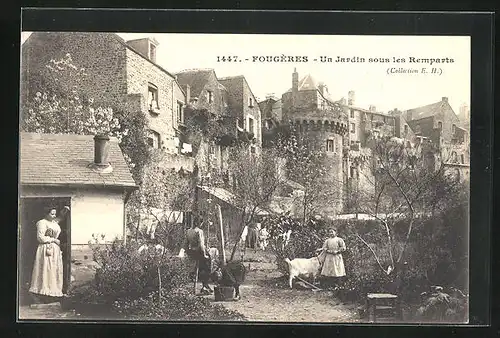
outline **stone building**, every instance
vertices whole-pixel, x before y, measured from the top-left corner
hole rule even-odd
[[[147,120],[147,141],[151,148],[151,153],[156,160],[154,166],[166,170],[174,170],[178,172],[192,172],[194,168],[191,145],[179,142],[179,130],[183,122],[186,103],[186,94],[177,81],[174,75],[159,65],[157,57],[160,46],[155,39],[145,38],[126,41],[114,33],[82,32],[35,32],[23,43],[21,51],[21,100],[31,99],[39,89],[39,84],[44,82],[44,68],[48,65],[56,68],[59,60],[70,58],[71,63],[75,65],[75,71],[82,70],[85,74],[78,83],[71,82],[73,77],[63,77],[70,83],[58,83],[63,88],[69,90],[76,85],[78,94],[84,100],[92,99],[94,106],[111,107],[115,112],[143,113]],[[151,222],[156,222],[155,218],[148,214],[141,214],[141,225],[148,227]],[[143,175],[142,179],[147,180],[148,175]]]
[[[87,76],[78,84],[78,91],[93,99],[95,104],[113,108],[114,110],[141,111],[145,113],[149,122],[149,143],[153,148],[162,149],[171,154],[181,153],[182,149],[175,140],[177,126],[183,119],[183,110],[186,103],[186,96],[173,74],[158,65],[156,58],[159,45],[156,40],[147,38],[127,41],[113,33],[77,32],[33,32],[22,46],[21,77],[21,97],[24,99],[33,97],[38,89],[35,85],[39,83],[40,70],[50,64],[52,60],[58,61],[69,54],[77,67],[83,68]]]
[[[333,100],[326,85],[318,82],[309,74],[305,76],[299,81],[299,75],[295,68],[292,77],[292,87],[282,95],[281,101],[268,99],[261,106],[268,106],[266,113],[267,129],[273,126],[268,122],[280,120],[278,124],[292,126],[295,131],[315,146],[325,150],[327,171],[324,184],[331,189],[330,201],[325,201],[325,205],[317,212],[333,215],[340,213],[343,208],[343,174],[345,165],[344,156],[344,147],[348,129],[348,122],[347,111],[342,102]]]
[[[414,136],[412,141],[416,143],[422,142],[427,139],[433,144],[437,146],[438,151],[436,154],[436,167],[444,164],[446,170],[461,180],[468,179],[470,174],[470,147],[469,132],[466,126],[470,123],[468,114],[466,108],[462,108],[461,116],[464,120],[460,120],[450,105],[447,97],[443,97],[440,101],[423,106],[411,109],[401,113],[401,115],[407,122]]]
[[[192,143],[200,180],[197,193],[199,207],[212,214],[217,212],[214,208],[215,204],[220,205],[222,209],[223,221],[225,232],[230,238],[238,235],[241,210],[234,206],[234,195],[231,191],[236,183],[236,179],[229,169],[228,164],[230,153],[236,141],[245,137],[249,156],[260,153],[262,143],[261,122],[261,112],[254,95],[244,76],[237,76],[222,78],[218,78],[213,69],[188,69],[176,74],[177,79],[188,95],[188,106],[186,110],[186,119],[190,119],[189,114],[195,114],[200,111],[206,111],[209,117],[218,123],[225,135],[212,135],[212,137],[195,135],[189,129],[189,125],[185,131],[185,138],[197,138]]]

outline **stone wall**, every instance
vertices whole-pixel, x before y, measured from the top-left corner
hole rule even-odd
[[[29,97],[33,97],[38,88],[32,88],[39,83],[38,72],[44,68],[53,60],[57,61],[63,59],[67,54],[71,55],[74,65],[80,68],[84,68],[86,75],[83,82],[78,83],[78,91],[85,94],[94,99],[96,104],[115,106],[120,103],[127,91],[126,78],[126,48],[121,39],[115,34],[111,33],[69,32],[34,32],[22,46],[22,62],[21,69],[23,74],[23,81],[26,85],[25,94]]]
[[[140,94],[146,99],[142,101],[142,111],[147,112],[150,130],[151,129],[160,134],[160,147],[170,153],[176,153],[177,149],[174,143],[175,132],[174,127],[174,122],[176,119],[176,108],[177,102],[185,103],[185,98],[173,76],[169,75],[162,69],[142,56],[127,48],[126,55],[126,72],[127,94]],[[150,87],[154,87],[157,91],[158,99],[158,109],[150,112],[148,92]]]
[[[177,101],[185,103],[185,96],[176,83],[175,78],[160,67],[146,58],[126,46],[125,41],[114,33],[76,32],[34,32],[22,46],[22,78],[23,82],[22,97],[33,97],[39,89],[39,71],[45,68],[53,60],[59,60],[70,54],[74,65],[85,70],[86,75],[80,83],[61,83],[66,87],[76,84],[80,95],[93,99],[96,106],[102,105],[116,109],[135,110],[139,107],[149,118],[151,129],[161,134],[161,144],[168,152],[175,152],[173,122]],[[149,114],[148,85],[154,84],[158,88],[159,106],[158,114]]]

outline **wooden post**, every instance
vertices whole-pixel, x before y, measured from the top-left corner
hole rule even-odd
[[[221,207],[218,203],[217,207],[218,211],[219,226],[220,232],[220,241],[222,260],[222,265],[225,265],[226,263],[225,243],[224,236],[224,231],[222,215]]]
[[[196,264],[194,280],[193,293],[195,296],[196,294],[196,288],[198,280],[199,266],[199,262],[197,259]]]

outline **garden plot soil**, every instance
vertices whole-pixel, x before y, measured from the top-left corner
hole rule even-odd
[[[237,301],[217,302],[228,309],[236,311],[244,315],[248,321],[304,322],[319,322],[323,323],[342,322],[359,322],[356,306],[343,304],[337,299],[331,291],[314,291],[306,289],[289,288],[287,279],[281,276],[271,258],[258,252],[245,255],[244,263],[248,270],[246,281],[240,288],[241,300]]]

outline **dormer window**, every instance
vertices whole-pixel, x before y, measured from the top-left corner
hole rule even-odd
[[[150,112],[158,114],[159,112],[158,93],[158,89],[155,85],[151,84],[149,84],[148,89],[148,102],[149,110]]]
[[[160,134],[157,132],[153,130],[148,130],[147,137],[147,144],[153,148],[158,149],[160,148]]]
[[[253,99],[251,96],[249,99],[249,107],[253,107],[254,105]]]
[[[149,59],[154,62],[156,62],[156,46],[152,43],[150,43],[149,46]]]
[[[208,103],[213,103],[214,99],[213,96],[213,92],[211,91],[207,91],[207,97]]]

